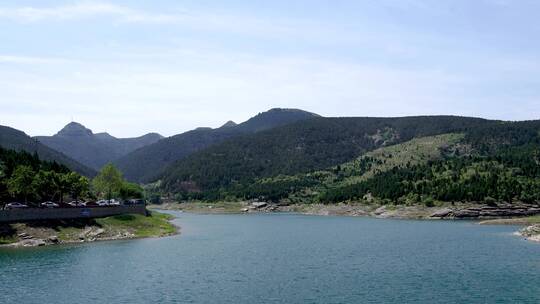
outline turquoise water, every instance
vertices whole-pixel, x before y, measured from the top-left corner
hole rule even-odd
[[[480,226],[470,222],[382,220],[366,218],[305,216],[288,214],[250,215],[200,215],[177,213],[176,221],[182,228],[182,235],[167,238],[109,242],[32,249],[0,250],[0,303],[373,303],[540,303],[540,244],[529,243],[511,234],[519,228],[514,226]]]

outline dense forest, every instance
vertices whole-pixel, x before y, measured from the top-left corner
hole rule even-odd
[[[122,178],[121,173],[111,165],[105,166],[97,176],[92,180],[71,170],[66,166],[56,162],[44,161],[40,159],[37,153],[32,154],[22,151],[7,150],[0,147],[0,205],[14,201],[24,202],[31,206],[38,206],[38,202],[49,201],[62,202],[66,199],[95,199],[100,197],[109,198],[114,197],[129,198],[134,197],[138,198],[143,196],[143,191],[140,186],[127,182]]]
[[[167,190],[175,194],[178,199],[229,200],[257,198],[279,202],[313,202],[332,203],[349,201],[377,200],[383,203],[406,204],[422,203],[428,205],[436,201],[473,201],[490,203],[497,201],[540,201],[540,121],[513,122],[485,121],[446,117],[438,117],[433,119],[419,118],[396,119],[400,122],[373,119],[361,126],[353,124],[354,118],[341,125],[342,119],[328,119],[314,120],[269,131],[258,138],[245,136],[208,149],[177,164],[176,171],[168,172],[164,179]],[[434,134],[444,134],[439,136],[429,137]],[[326,126],[332,122],[332,129]]]
[[[159,177],[167,167],[175,162],[188,156],[196,152],[238,136],[246,134],[251,134],[274,128],[292,123],[317,117],[318,115],[308,112],[296,109],[286,109],[277,108],[264,112],[260,113],[246,121],[239,124],[229,122],[219,128],[214,129],[210,128],[199,128],[163,139],[153,144],[143,147],[113,162],[124,174],[128,180],[139,182],[149,182]]]
[[[25,202],[37,200],[50,200],[61,197],[68,193],[76,197],[80,196],[88,187],[88,180],[64,166],[54,162],[44,161],[40,160],[37,153],[31,154],[23,151],[19,152],[0,148],[0,202],[8,202],[14,200],[24,201]]]
[[[449,116],[427,116],[425,117],[381,118],[316,118],[265,131],[257,134],[240,136],[206,149],[177,162],[166,171],[162,178],[165,189],[172,192],[203,192],[214,193],[221,188],[248,184],[257,179],[279,175],[292,175],[322,169],[348,161],[366,152],[384,146],[404,142],[416,137],[420,137],[475,128],[484,125],[498,123],[481,119]]]

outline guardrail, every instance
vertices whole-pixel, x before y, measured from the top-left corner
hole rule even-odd
[[[54,220],[88,218],[96,218],[105,217],[123,214],[138,214],[147,215],[146,205],[129,205],[127,206],[90,207],[57,208],[26,208],[6,210],[0,210],[0,223],[7,223],[33,221],[46,220]]]

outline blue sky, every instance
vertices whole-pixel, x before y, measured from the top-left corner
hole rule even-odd
[[[301,108],[327,116],[388,116],[448,114],[511,120],[540,119],[540,1],[482,0],[422,1],[414,0],[344,1],[277,1],[0,1],[0,124],[15,127],[33,135],[53,134],[73,118],[97,132],[106,131],[116,136],[137,136],[154,130],[168,136],[201,126],[216,127],[230,119],[240,122],[259,112],[275,107]]]

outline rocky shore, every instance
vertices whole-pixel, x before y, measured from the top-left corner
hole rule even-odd
[[[518,232],[519,234],[520,235],[531,241],[538,242],[540,242],[540,224],[535,224],[524,228]]]
[[[470,203],[449,203],[438,206],[430,207],[422,205],[385,205],[350,203],[330,204],[297,204],[283,205],[257,201],[255,202],[227,202],[209,203],[201,202],[171,203],[150,206],[150,208],[174,210],[182,210],[187,212],[206,213],[250,213],[273,212],[293,212],[311,215],[371,216],[381,218],[424,219],[488,219],[501,218],[524,217],[540,214],[540,205],[534,204],[500,204],[493,206]]]
[[[481,205],[459,209],[443,208],[430,215],[430,217],[439,218],[455,218],[459,219],[466,218],[488,218],[511,217],[521,217],[532,216],[540,213],[540,206],[533,204],[500,204],[496,206]]]
[[[113,240],[117,240],[150,237],[159,237],[171,235],[178,232],[178,228],[170,223],[172,216],[164,214],[153,212],[151,216],[146,217],[141,215],[125,215],[102,218],[98,219],[78,220],[48,221],[25,223],[19,223],[0,226],[0,246],[5,247],[35,247],[51,245],[69,244]]]

